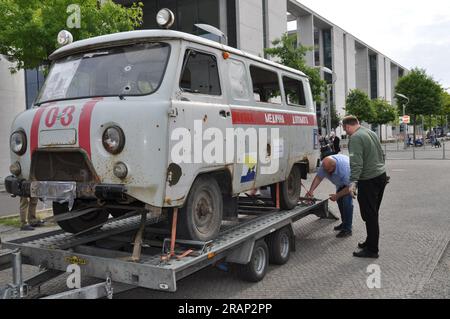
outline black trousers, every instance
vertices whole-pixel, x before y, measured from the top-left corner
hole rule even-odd
[[[379,251],[379,211],[387,181],[387,175],[385,173],[375,178],[370,180],[358,181],[358,200],[360,207],[361,216],[366,225],[367,235],[366,244],[369,251],[376,253]]]

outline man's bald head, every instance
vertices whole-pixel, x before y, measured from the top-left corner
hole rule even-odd
[[[336,161],[333,157],[329,156],[330,157],[327,157],[323,160],[322,165],[325,171],[326,171],[330,174],[331,174],[335,171],[336,167]]]

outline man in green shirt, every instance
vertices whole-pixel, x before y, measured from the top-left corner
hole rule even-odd
[[[343,128],[350,137],[348,146],[349,148],[351,175],[350,180],[351,184],[350,189],[354,189],[358,188],[358,193],[357,197],[360,207],[361,216],[366,225],[367,235],[366,241],[357,245],[361,250],[352,254],[356,257],[367,258],[378,258],[379,248],[379,210],[382,200],[387,179],[384,156],[380,141],[375,133],[361,126],[357,118],[353,116],[346,116],[343,121]]]

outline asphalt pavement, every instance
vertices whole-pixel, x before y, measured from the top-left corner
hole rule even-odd
[[[448,196],[450,169],[450,160],[387,160],[387,166],[391,181],[386,190],[380,213],[380,258],[376,260],[363,260],[352,257],[352,252],[356,250],[357,243],[363,241],[366,233],[365,226],[360,217],[358,205],[355,201],[353,237],[337,240],[333,228],[338,223],[318,219],[312,216],[297,222],[294,227],[297,251],[292,254],[289,262],[283,266],[271,266],[264,280],[258,283],[248,283],[240,280],[231,266],[228,272],[210,267],[202,270],[178,282],[178,290],[174,293],[166,293],[139,288],[114,296],[120,298],[166,299],[171,298],[189,299],[234,298],[350,298],[450,298],[450,253],[449,249],[450,233],[450,201]],[[40,291],[44,294],[51,294],[65,290],[66,274],[45,284]],[[377,288],[367,287],[368,266],[378,265],[381,272],[381,286]],[[324,198],[335,191],[329,182],[325,182],[318,189],[317,197]],[[24,235],[19,232],[10,230],[0,234],[3,240]],[[11,280],[10,271],[1,271],[0,276],[0,287]],[[29,276],[37,271],[35,267],[25,266],[24,275]],[[83,286],[100,281],[92,278],[83,278],[82,282]],[[331,209],[337,215],[337,206],[331,203]],[[307,187],[312,182],[313,174],[307,181]],[[45,230],[39,229],[35,232],[40,232]]]

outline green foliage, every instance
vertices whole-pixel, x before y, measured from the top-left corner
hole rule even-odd
[[[398,99],[400,110],[407,102],[405,113],[411,115],[433,115],[440,114],[442,106],[442,93],[443,91],[441,87],[431,76],[427,75],[425,70],[417,68],[415,68],[410,73],[399,80],[395,89],[396,93],[401,93],[409,98],[409,103],[404,99],[400,98]]]
[[[16,64],[11,70],[12,74],[21,69],[33,69],[48,64],[48,56],[58,48],[56,37],[60,30],[67,29],[74,35],[74,41],[101,35],[124,31],[130,31],[141,25],[143,15],[141,2],[133,4],[129,9],[111,1],[107,1],[100,6],[98,0],[79,0],[75,2],[71,0],[0,0],[0,19],[1,23],[0,36],[0,54],[6,55],[10,61]],[[69,29],[67,23],[74,11],[67,12],[70,4],[78,4],[80,8],[80,28]]]
[[[373,118],[371,123],[374,124],[381,125],[390,123],[396,121],[398,113],[396,108],[391,105],[386,101],[382,99],[379,98],[375,100],[370,101],[374,109],[375,113],[375,117]]]
[[[353,89],[348,95],[346,101],[346,111],[347,115],[353,115],[357,117],[361,121],[369,123],[373,123],[373,121],[376,116],[375,110],[373,105],[371,101],[366,93],[357,89]]]
[[[332,105],[331,110],[331,128],[333,129],[337,129],[335,128],[339,127],[341,119],[337,113],[336,108],[334,105]]]
[[[450,115],[450,94],[444,91],[442,93],[441,99],[442,97],[442,102],[441,115]]]
[[[300,45],[297,46],[297,40],[295,35],[289,35],[286,33],[281,38],[274,41],[272,43],[274,47],[265,49],[265,53],[270,56],[278,58],[280,63],[284,65],[304,72],[309,78],[312,93],[315,101],[319,103],[322,99],[322,93],[325,92],[326,87],[326,83],[321,79],[320,72],[317,68],[313,68],[307,65],[305,58],[306,52],[313,50],[311,48]]]

